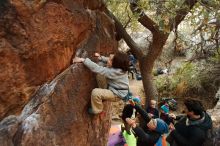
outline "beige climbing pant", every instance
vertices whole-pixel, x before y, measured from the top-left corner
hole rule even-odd
[[[91,103],[92,109],[95,114],[101,113],[103,110],[103,101],[107,101],[116,102],[120,100],[121,99],[110,90],[106,89],[96,88],[92,90],[91,99]]]
[[[96,80],[99,88],[106,89],[107,87],[107,81],[105,76],[98,74],[96,76]]]

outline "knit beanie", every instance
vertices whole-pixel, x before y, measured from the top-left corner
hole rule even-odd
[[[165,113],[169,113],[169,106],[165,104],[166,105],[162,105],[161,108]]]
[[[169,131],[168,125],[161,119],[157,118],[156,117],[157,122],[157,126],[155,130],[158,132],[162,134],[170,132]]]
[[[134,96],[136,97],[132,97],[134,98],[132,99],[135,103],[140,104],[141,104],[141,100],[139,96]]]

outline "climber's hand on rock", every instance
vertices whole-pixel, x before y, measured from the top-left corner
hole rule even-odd
[[[84,58],[76,57],[74,58],[73,58],[72,62],[75,63],[79,63],[84,62],[85,59]]]
[[[95,53],[94,56],[96,57],[100,57],[100,54],[99,53]]]

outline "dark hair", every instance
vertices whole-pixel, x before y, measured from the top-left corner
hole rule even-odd
[[[203,113],[205,110],[201,102],[202,101],[200,101],[196,99],[185,99],[184,101],[184,105],[187,107],[188,111],[193,111],[195,115],[203,115]]]
[[[125,105],[123,110],[122,113],[122,120],[125,121],[126,121],[126,118],[131,118],[131,117],[133,113],[133,109],[134,107],[132,105],[128,104],[129,105]]]
[[[119,68],[123,70],[124,71],[128,71],[129,67],[129,59],[127,54],[122,52],[117,52],[114,56],[112,62],[112,67],[115,68]]]

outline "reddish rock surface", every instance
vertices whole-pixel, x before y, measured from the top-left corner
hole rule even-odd
[[[0,126],[0,143],[5,146],[12,145],[48,145],[61,145],[96,146],[105,145],[110,121],[110,106],[105,105],[107,113],[105,118],[101,120],[98,116],[93,117],[88,115],[86,111],[89,105],[91,91],[96,85],[95,76],[87,69],[81,65],[75,65],[73,69],[64,70],[70,66],[72,58],[76,54],[77,48],[81,48],[87,51],[87,56],[91,58],[94,52],[100,52],[106,55],[116,49],[117,45],[115,41],[113,22],[102,12],[102,5],[99,0],[54,0],[42,1],[36,0],[32,1],[26,0],[11,0],[0,5],[0,83],[0,120],[2,120]]]
[[[10,116],[1,121],[0,126],[0,140],[1,146],[17,145],[28,146],[32,145],[47,146],[59,145],[66,146],[73,146],[77,145],[82,146],[99,146],[103,145],[107,142],[108,132],[110,124],[110,106],[106,105],[110,103],[105,103],[105,109],[106,113],[105,117],[89,115],[87,112],[89,105],[91,89],[95,87],[94,84],[90,84],[88,80],[95,82],[95,79],[92,73],[81,64],[75,64],[66,70],[49,83],[43,85],[36,93],[25,107],[20,116]]]

